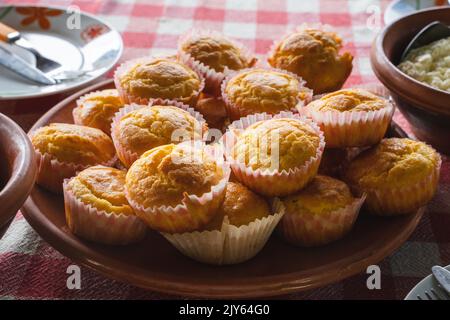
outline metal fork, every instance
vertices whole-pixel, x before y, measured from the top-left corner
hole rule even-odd
[[[443,290],[441,286],[437,284],[437,289],[431,288],[430,289],[425,291],[423,295],[417,295],[417,299],[420,300],[450,300],[450,294]]]

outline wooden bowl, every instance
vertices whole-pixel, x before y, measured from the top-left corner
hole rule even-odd
[[[0,227],[6,224],[15,215],[27,198],[33,187],[36,175],[36,169],[35,154],[29,138],[17,124],[7,117],[0,113],[0,203],[1,207],[0,212]]]
[[[48,192],[36,185],[22,210],[25,217],[35,230],[53,247],[77,263],[98,271],[108,277],[152,290],[187,296],[218,298],[238,298],[280,295],[322,286],[350,276],[365,270],[368,265],[375,264],[391,253],[407,239],[420,220],[424,210],[419,210],[408,215],[390,218],[370,216],[362,212],[353,229],[345,238],[329,245],[317,248],[298,248],[290,245],[273,235],[263,250],[254,258],[242,264],[221,267],[202,264],[183,256],[160,235],[156,232],[149,232],[147,238],[140,243],[123,247],[95,244],[81,239],[71,233],[65,223],[63,197]],[[72,110],[76,105],[76,98],[90,91],[113,88],[113,81],[106,81],[82,91],[61,102],[42,117],[31,130],[55,122],[65,122],[72,123]],[[394,123],[389,134],[393,136],[406,136]]]
[[[412,130],[417,137],[431,144],[444,153],[450,154],[450,94],[422,83],[406,75],[397,68],[402,52],[415,35],[426,25],[433,21],[438,20],[450,25],[450,6],[419,11],[404,17],[385,27],[374,41],[371,51],[371,61],[372,67],[377,77],[390,91],[391,95],[402,113],[412,125]]]

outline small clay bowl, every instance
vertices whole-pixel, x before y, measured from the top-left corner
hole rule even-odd
[[[389,89],[390,93],[403,115],[412,125],[412,130],[418,138],[431,144],[443,153],[450,154],[450,94],[422,83],[401,72],[397,67],[403,51],[415,35],[425,26],[431,22],[438,20],[450,26],[450,6],[424,10],[405,16],[385,27],[378,35],[373,43],[371,53],[371,62],[374,72],[381,82]]]
[[[36,176],[36,163],[34,150],[28,137],[20,127],[13,121],[4,115],[0,113],[0,207],[0,227],[7,223],[17,212],[21,207],[32,190]]]

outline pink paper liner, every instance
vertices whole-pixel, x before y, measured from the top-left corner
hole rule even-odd
[[[139,58],[127,61],[121,64],[115,71],[114,76],[114,80],[115,86],[118,91],[120,96],[125,104],[129,104],[134,103],[144,105],[148,104],[150,99],[157,99],[155,98],[145,98],[131,95],[121,86],[120,79],[122,76],[138,63],[144,63],[155,59],[159,59],[163,58],[173,60],[181,63],[180,61],[172,57],[146,57],[142,58]],[[205,85],[205,80],[201,73],[197,71],[193,70],[198,76],[200,80],[200,86],[198,90],[194,91],[190,97],[178,98],[170,99],[175,100],[188,105],[194,107],[200,94],[203,90]]]
[[[242,106],[232,103],[229,98],[226,92],[226,88],[229,81],[233,78],[247,72],[256,69],[254,68],[247,68],[228,74],[222,82],[221,86],[221,90],[222,98],[225,103],[226,109],[227,107],[227,112],[231,120],[236,120],[242,117],[244,117],[250,114],[259,113],[252,110],[248,110]],[[296,79],[299,83],[298,89],[299,93],[297,97],[297,104],[289,110],[281,110],[286,111],[296,112],[301,106],[305,105],[311,101],[313,95],[312,90],[306,87],[305,84],[306,83],[302,78],[295,74],[285,70],[268,67],[261,67],[257,69],[267,70],[285,74],[290,76]],[[299,96],[301,95],[305,96],[304,101]]]
[[[96,242],[112,245],[124,245],[137,242],[141,240],[145,237],[147,231],[147,227],[137,216],[111,213],[103,210],[99,210],[90,204],[85,204],[74,195],[68,185],[70,179],[65,179],[63,188],[64,190],[64,195],[66,222],[71,232],[85,239]]]
[[[147,105],[139,105],[134,103],[126,105],[117,112],[113,118],[111,126],[111,137],[117,153],[118,157],[122,163],[124,165],[129,168],[140,156],[139,154],[131,150],[122,144],[120,142],[117,135],[118,134],[118,130],[117,126],[120,120],[127,114],[138,109],[146,107],[151,107],[155,105],[171,106],[176,107],[188,112],[191,115],[199,122],[202,128],[202,133],[200,139],[204,138],[203,137],[203,133],[207,128],[206,122],[203,117],[202,114],[190,107],[180,102],[174,100],[162,99],[150,99]]]
[[[211,154],[219,151],[219,155],[215,154],[218,166],[222,164],[223,172],[223,177],[216,185],[212,186],[211,191],[205,193],[200,196],[186,193],[181,203],[174,207],[170,206],[164,206],[144,207],[129,196],[127,190],[125,190],[126,197],[138,216],[148,224],[151,228],[161,232],[172,233],[188,232],[198,230],[210,221],[214,213],[222,203],[225,193],[226,187],[231,171],[228,163],[223,161],[223,153],[218,150],[218,146],[206,146],[205,151]],[[165,224],[165,228],[160,226]]]
[[[360,198],[356,199],[350,204],[343,208],[329,212],[317,214],[312,214],[308,212],[286,213],[279,223],[277,230],[286,241],[294,245],[299,246],[309,247],[325,245],[341,238],[349,232],[353,226],[359,214],[360,209],[366,199],[366,194]]]
[[[236,178],[252,190],[266,196],[283,196],[291,194],[303,188],[317,173],[325,146],[324,136],[317,125],[310,119],[295,113],[289,112],[282,112],[273,116],[266,113],[254,114],[233,122],[229,127],[227,132],[223,137],[221,142],[224,146],[225,156],[231,167]],[[316,155],[309,160],[302,166],[287,170],[269,172],[269,170],[253,169],[233,158],[232,151],[237,138],[236,133],[245,129],[256,122],[265,120],[285,118],[297,119],[308,124],[320,136],[320,141]]]
[[[234,72],[226,67],[223,72],[219,72],[197,60],[184,50],[182,45],[192,38],[197,38],[205,36],[210,37],[219,37],[224,38],[230,42],[239,49],[242,54],[249,63],[249,67],[254,66],[257,60],[243,44],[227,37],[219,32],[208,30],[191,30],[179,38],[178,45],[178,56],[180,60],[188,66],[202,74],[205,79],[205,87],[204,91],[215,96],[220,96],[221,92],[221,83],[229,73]]]
[[[52,192],[59,194],[63,193],[63,183],[64,179],[74,177],[78,172],[94,165],[84,165],[66,162],[61,162],[51,155],[47,153],[42,154],[41,152],[35,149],[35,152],[37,161],[38,173],[36,181],[37,184]],[[97,164],[111,167],[115,165],[117,158],[115,157],[107,162]]]
[[[272,210],[272,214],[261,219],[257,219],[250,223],[239,227],[229,224],[226,216],[222,225],[221,230],[203,231],[197,231],[186,233],[171,234],[163,233],[162,235],[175,247],[183,254],[197,261],[210,264],[219,265],[225,265],[241,263],[252,258],[260,252],[268,240],[276,226],[284,214],[285,210],[282,202],[277,198],[273,200]]]
[[[390,102],[386,100],[386,107],[378,110],[364,111],[346,111],[340,112],[336,110],[320,111],[314,109],[310,104],[305,107],[300,107],[299,112],[304,115],[311,118],[319,125],[325,136],[327,147],[333,148],[360,147],[374,145],[383,139],[393,116],[395,109]]]
[[[350,184],[352,191],[360,194],[365,193],[368,195],[365,203],[365,207],[371,214],[382,216],[391,216],[412,213],[428,203],[433,197],[436,192],[438,186],[440,174],[440,169],[442,161],[440,155],[438,154],[438,162],[434,171],[424,179],[407,187],[397,188],[390,186],[384,186],[378,189],[362,189],[357,186]]]
[[[82,96],[76,100],[77,107],[72,110],[72,114],[74,122],[74,124],[83,126],[87,126],[83,123],[83,120],[78,117],[76,112],[74,111],[79,108],[80,108],[85,101],[87,99],[94,96],[100,96],[104,95],[101,93],[106,90],[97,90],[88,93]],[[104,132],[107,134],[110,136],[110,132]],[[110,89],[105,89],[108,90]]]

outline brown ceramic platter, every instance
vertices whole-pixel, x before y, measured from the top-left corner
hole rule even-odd
[[[199,263],[183,256],[161,236],[155,232],[150,232],[145,240],[139,244],[122,247],[99,245],[82,240],[70,233],[65,223],[63,197],[54,195],[36,186],[22,209],[25,217],[35,230],[53,247],[77,263],[95,270],[108,277],[151,290],[194,297],[237,298],[269,296],[280,295],[315,288],[340,280],[365,270],[368,265],[375,264],[394,251],[409,237],[422,217],[423,210],[404,216],[387,218],[369,216],[362,212],[353,229],[345,238],[327,246],[309,249],[293,247],[285,243],[274,234],[264,249],[254,258],[247,262],[232,266],[211,266]],[[72,110],[75,106],[76,99],[89,91],[113,88],[113,81],[109,80],[79,92],[58,104],[41,118],[32,129],[54,122],[72,123]],[[405,134],[393,123],[389,135],[394,136],[401,136]]]

